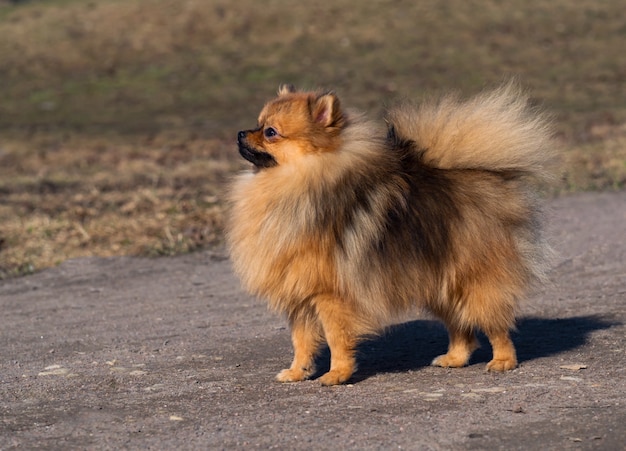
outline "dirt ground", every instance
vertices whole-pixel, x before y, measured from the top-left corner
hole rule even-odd
[[[549,229],[558,257],[548,285],[523,305],[515,339],[521,366],[503,375],[483,371],[491,353],[486,340],[466,369],[444,369],[427,366],[433,357],[444,352],[448,341],[443,327],[426,316],[393,328],[385,335],[360,346],[359,370],[348,385],[324,388],[316,380],[293,384],[274,383],[274,375],[291,361],[291,346],[284,320],[268,312],[264,304],[243,294],[224,254],[207,252],[162,259],[109,258],[76,259],[32,276],[0,282],[0,449],[231,449],[235,448],[328,449],[625,449],[626,432],[626,192],[567,196],[550,202]],[[327,367],[328,352],[319,365]]]

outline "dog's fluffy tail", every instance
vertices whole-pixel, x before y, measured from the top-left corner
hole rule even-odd
[[[492,91],[487,91],[463,102],[451,95],[436,101],[426,102],[420,106],[404,105],[389,111],[388,122],[399,139],[413,141],[423,154],[423,161],[431,166],[443,169],[480,169],[492,171],[511,171],[524,173],[542,178],[550,175],[547,165],[552,155],[551,137],[549,122],[545,116],[529,106],[527,97],[515,82],[510,82]]]

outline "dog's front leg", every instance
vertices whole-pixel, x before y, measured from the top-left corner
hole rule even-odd
[[[319,295],[314,300],[315,308],[331,353],[331,363],[330,370],[319,378],[321,385],[336,385],[346,382],[352,375],[356,369],[355,350],[358,336],[354,311],[341,299],[333,295]]]
[[[294,350],[294,357],[290,368],[282,370],[275,378],[281,382],[293,382],[305,380],[315,373],[315,360],[322,338],[322,328],[320,323],[313,312],[302,312],[290,319],[290,324],[293,348]]]

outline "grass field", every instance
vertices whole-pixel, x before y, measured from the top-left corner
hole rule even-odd
[[[328,87],[335,89],[346,104],[379,116],[383,105],[407,98],[413,99],[453,89],[467,95],[515,75],[531,92],[535,103],[554,114],[556,142],[561,151],[559,180],[551,193],[596,189],[622,189],[626,183],[626,56],[623,50],[626,34],[622,0],[482,1],[335,0],[327,6],[317,2],[226,0],[34,0],[15,3],[0,1],[0,277],[26,273],[81,255],[168,255],[221,244],[224,209],[222,195],[225,180],[241,166],[234,145],[235,131],[253,125],[259,109],[283,81],[309,88]]]

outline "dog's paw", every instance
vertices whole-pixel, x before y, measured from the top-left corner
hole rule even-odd
[[[464,367],[467,363],[467,356],[457,356],[449,354],[444,354],[437,357],[432,361],[431,366],[437,366],[446,368],[449,367]]]
[[[333,369],[323,375],[318,379],[321,384],[325,386],[329,386],[342,384],[346,382],[352,375],[352,371],[348,370],[343,371],[341,370]]]
[[[494,359],[489,362],[486,367],[486,371],[496,371],[501,372],[511,370],[517,368],[517,363],[516,359],[510,358],[508,359]]]
[[[276,375],[276,380],[280,382],[295,382],[302,381],[306,379],[310,376],[310,371],[306,371],[302,369],[294,369],[288,368],[290,369],[285,369]]]

